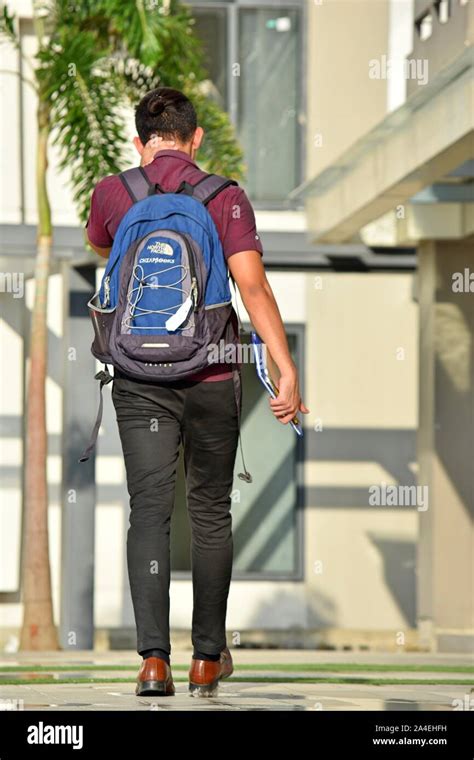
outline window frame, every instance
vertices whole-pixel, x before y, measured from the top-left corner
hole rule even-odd
[[[307,37],[306,32],[308,21],[308,11],[304,0],[186,0],[193,12],[201,8],[209,9],[216,8],[227,10],[227,90],[228,106],[227,111],[233,126],[237,127],[239,104],[239,85],[237,77],[232,76],[232,64],[238,60],[239,18],[239,11],[243,9],[247,10],[270,9],[275,10],[288,8],[299,11],[299,52],[298,63],[300,74],[300,86],[298,92],[298,104],[297,111],[298,115],[307,114],[307,72],[305,63],[307,59]],[[303,182],[305,174],[307,143],[306,136],[306,119],[297,119],[296,143],[296,187]],[[255,199],[249,194],[253,207],[257,210],[304,210],[304,205],[301,200],[284,198],[280,200],[270,199]]]

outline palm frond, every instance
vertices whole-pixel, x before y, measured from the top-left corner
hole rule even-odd
[[[37,55],[39,64],[37,75],[40,82],[41,96],[49,102],[53,141],[60,149],[60,167],[69,170],[80,217],[85,219],[91,192],[97,181],[106,175],[120,171],[123,167],[121,159],[125,142],[123,99],[108,68],[106,55],[96,47],[96,35],[92,32],[83,32],[76,36],[70,31],[63,28],[47,48],[43,48]]]
[[[10,12],[6,4],[2,3],[0,7],[0,41],[8,42],[18,48],[19,46],[19,38],[16,27],[16,16]]]

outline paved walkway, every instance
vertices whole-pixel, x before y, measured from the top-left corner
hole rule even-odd
[[[450,711],[456,709],[474,709],[474,663],[472,658],[457,655],[387,654],[352,652],[322,652],[311,650],[243,650],[233,649],[235,675],[220,684],[218,695],[211,699],[193,698],[188,694],[187,675],[190,659],[190,651],[172,651],[172,663],[177,695],[173,697],[137,698],[133,692],[140,661],[138,654],[128,651],[96,652],[89,651],[36,653],[28,652],[0,655],[0,708],[7,709],[17,705],[25,710],[217,710],[417,710]],[[80,683],[40,683],[39,679],[55,680],[74,679]],[[20,678],[21,684],[11,684],[6,681]]]

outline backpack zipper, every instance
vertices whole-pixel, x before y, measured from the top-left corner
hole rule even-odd
[[[109,275],[104,278],[104,301],[102,305],[103,309],[109,305],[110,299],[110,275]]]
[[[191,291],[193,303],[193,311],[196,311],[197,307],[198,297],[198,287],[196,269],[194,256],[194,252],[190,243],[187,237],[186,233],[178,233],[182,236],[185,242],[186,247],[188,254],[188,258],[190,263],[191,277]]]

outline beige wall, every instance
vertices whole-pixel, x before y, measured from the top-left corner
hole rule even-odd
[[[369,61],[387,55],[389,10],[389,0],[322,0],[322,2],[308,2],[307,119],[307,176],[311,177],[320,172],[334,161],[341,153],[382,119],[386,112],[387,80],[369,78]],[[321,146],[314,144],[319,138],[323,141]]]
[[[306,571],[309,626],[329,625],[355,629],[392,631],[394,647],[415,623],[415,554],[418,514],[416,508],[401,506],[370,506],[368,487],[382,483],[407,485],[415,481],[415,432],[417,424],[417,307],[412,294],[413,274],[351,274],[321,273],[321,277],[307,276],[307,295],[306,402],[311,411],[311,425],[318,423],[318,432],[308,431],[306,477],[308,500],[306,511]]]

